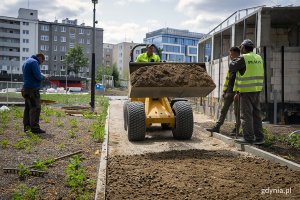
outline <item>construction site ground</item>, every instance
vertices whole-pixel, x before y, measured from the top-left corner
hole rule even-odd
[[[107,177],[106,195],[107,199],[300,199],[300,172],[292,171],[287,168],[253,156],[247,153],[238,151],[235,147],[229,146],[217,139],[208,136],[203,128],[213,124],[212,120],[208,117],[198,114],[194,114],[194,120],[200,127],[194,129],[192,140],[180,141],[173,139],[171,130],[162,130],[159,125],[155,126],[147,131],[145,140],[141,142],[130,142],[128,141],[126,132],[123,127],[123,101],[118,100],[110,101],[109,138],[109,149]]]

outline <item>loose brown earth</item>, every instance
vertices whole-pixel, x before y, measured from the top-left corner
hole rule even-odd
[[[173,151],[131,156],[118,156],[110,158],[108,168],[107,199],[144,199],[227,199],[299,199],[300,195],[300,172],[295,172],[288,170],[284,167],[276,165],[264,160],[255,158],[237,156],[228,151],[187,150],[182,151]],[[291,194],[262,194],[263,190],[268,188],[275,189],[287,189],[291,188]]]
[[[278,155],[286,159],[292,160],[292,161],[297,163],[300,164],[300,149],[297,149],[292,147],[285,142],[277,142],[279,141],[275,142],[271,145],[267,145],[257,146],[259,148],[272,153],[276,155]],[[299,126],[294,125],[281,125],[263,124],[264,129],[265,128],[271,133],[276,136],[288,135],[292,132],[298,130],[299,130]],[[230,136],[230,134],[234,127],[234,122],[226,122],[221,126],[220,133],[233,138],[236,136]],[[216,122],[209,121],[211,122],[199,123],[195,123],[198,125],[204,128],[213,127],[215,123]]]
[[[167,64],[157,65],[142,67],[137,70],[131,74],[131,83],[133,87],[215,87],[215,85],[211,78],[203,68],[195,64],[175,64],[169,63]]]
[[[65,181],[67,175],[65,170],[69,163],[70,157],[58,161],[48,168],[48,173],[43,177],[36,177],[30,176],[24,181],[20,181],[17,174],[5,174],[2,169],[8,167],[17,168],[19,163],[23,163],[27,166],[30,166],[37,159],[44,160],[57,157],[81,150],[83,150],[82,157],[82,166],[85,167],[87,179],[94,180],[94,184],[87,190],[92,193],[95,193],[97,174],[97,167],[99,164],[99,160],[101,144],[94,142],[89,131],[89,127],[94,121],[94,119],[85,119],[81,117],[65,116],[60,117],[52,116],[47,116],[50,122],[46,124],[45,120],[41,120],[41,127],[47,131],[46,134],[40,134],[41,143],[35,145],[31,145],[31,150],[17,149],[14,146],[17,142],[24,134],[23,130],[22,119],[10,117],[8,127],[4,132],[0,133],[0,140],[8,140],[10,144],[7,148],[0,148],[0,200],[11,199],[11,195],[16,192],[19,185],[21,184],[25,184],[29,187],[37,186],[41,199],[73,199],[74,197],[70,192],[70,188],[66,186]],[[76,137],[72,139],[67,131],[71,130],[70,120],[76,118],[78,126],[75,131]],[[62,126],[55,125],[58,122],[62,122]]]
[[[106,190],[107,199],[196,199],[300,199],[300,173],[258,158],[244,152],[239,152],[233,147],[227,145],[219,140],[210,137],[205,133],[203,127],[194,129],[194,133],[192,139],[187,141],[180,141],[173,139],[171,131],[163,130],[158,126],[147,130],[145,140],[141,142],[129,142],[126,133],[123,128],[122,113],[122,102],[118,101],[110,101],[109,140],[109,149],[107,185]],[[199,124],[204,124],[207,128],[209,122],[213,123],[209,118],[195,113],[194,120]],[[261,194],[271,189],[291,189],[291,194]]]

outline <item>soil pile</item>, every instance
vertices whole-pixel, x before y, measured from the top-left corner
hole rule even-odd
[[[300,192],[300,173],[295,171],[288,170],[284,167],[274,164],[264,160],[255,158],[238,156],[228,151],[187,150],[185,151],[173,151],[132,156],[117,156],[110,159],[108,165],[108,174],[106,191],[107,199],[133,199],[137,200],[154,199],[188,199],[192,200],[205,199],[291,199],[298,199]],[[270,194],[266,193],[268,188],[276,189],[289,190],[286,194],[282,193],[274,193]]]
[[[203,68],[195,64],[191,63],[174,64],[170,63],[165,63],[167,64],[148,66],[142,67],[137,70],[131,74],[131,83],[132,87],[216,87],[213,81],[211,78]]]

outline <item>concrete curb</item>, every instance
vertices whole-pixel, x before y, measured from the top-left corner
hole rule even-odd
[[[98,172],[97,183],[96,191],[94,200],[103,200],[105,199],[106,185],[106,180],[107,174],[106,176],[107,171],[107,167],[108,151],[108,143],[109,137],[108,133],[109,125],[108,127],[109,115],[109,108],[108,106],[107,115],[107,116],[105,124],[105,131],[104,140],[102,144],[102,148],[101,152],[100,163]]]
[[[213,132],[212,133],[207,131],[204,129],[206,134],[217,139],[219,139],[229,145],[231,145],[235,146],[238,150],[247,152],[259,157],[261,157],[264,159],[286,166],[291,169],[296,171],[300,171],[300,165],[291,161],[275,155],[255,147],[255,146],[240,144],[234,142],[234,139],[223,135],[219,133]],[[193,125],[196,127],[201,129],[203,127],[201,127],[197,125]]]

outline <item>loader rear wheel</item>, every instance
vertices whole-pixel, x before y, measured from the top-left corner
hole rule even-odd
[[[172,130],[173,136],[175,139],[184,140],[189,139],[192,137],[193,131],[193,114],[191,106],[187,102],[183,101],[177,101],[179,102],[175,102],[172,108],[174,112],[175,116],[175,126]]]
[[[127,129],[128,133],[128,137],[129,141],[139,141],[144,140],[145,136],[146,128],[146,120],[144,104],[141,102],[128,102],[127,106],[128,112],[128,125]]]
[[[125,131],[127,131],[128,121],[128,109],[127,108],[129,101],[125,101],[123,105],[123,113],[124,127]]]

